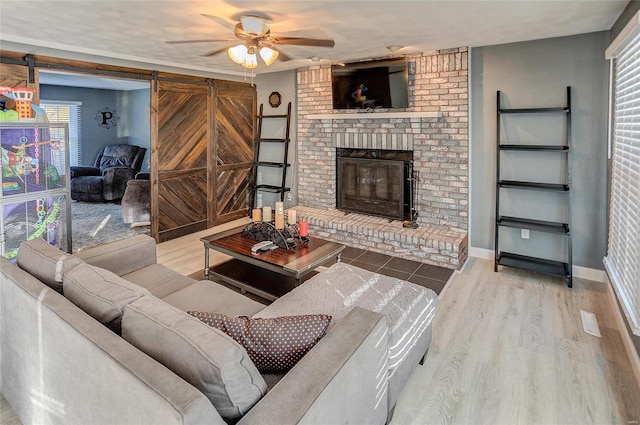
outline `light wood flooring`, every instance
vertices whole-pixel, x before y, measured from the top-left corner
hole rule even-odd
[[[494,274],[492,261],[471,258],[462,272],[453,275],[441,296],[439,308],[434,321],[434,338],[423,366],[412,375],[397,404],[392,425],[419,424],[638,424],[640,419],[640,390],[636,382],[615,321],[606,287],[602,284],[574,278],[574,289],[567,288],[564,280],[506,268]],[[579,309],[595,313],[602,335],[601,339],[583,332]]]
[[[200,270],[204,271],[204,247],[202,242],[200,242],[200,238],[244,224],[248,224],[251,222],[249,218],[243,218],[231,222],[185,236],[161,243],[157,245],[157,262],[167,267],[186,275],[189,275],[196,271]],[[210,267],[217,265],[231,258],[231,257],[210,249]]]
[[[605,284],[574,279],[574,289],[568,289],[563,280],[506,268],[494,274],[491,261],[471,258],[463,270],[454,274],[440,296],[439,310],[434,320],[434,338],[424,364],[416,369],[399,399],[391,425],[427,424],[638,424],[640,419],[640,390],[634,378],[611,308]],[[158,245],[158,262],[187,275],[204,267],[204,249],[199,238],[215,232],[211,229]],[[602,339],[583,332],[579,309],[596,313]],[[0,425],[12,425],[20,423],[2,398],[0,402]],[[211,252],[211,265],[224,261],[229,257]]]

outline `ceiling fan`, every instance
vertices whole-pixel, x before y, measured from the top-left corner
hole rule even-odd
[[[257,68],[257,56],[259,55],[267,66],[272,64],[278,58],[282,61],[287,61],[292,59],[280,50],[278,46],[290,45],[307,46],[332,47],[336,44],[333,39],[322,39],[272,34],[268,23],[270,20],[264,17],[251,14],[241,16],[240,21],[234,25],[222,18],[205,14],[201,14],[228,28],[233,30],[236,39],[208,39],[165,41],[169,44],[203,43],[214,42],[225,42],[226,46],[207,52],[202,56],[213,56],[226,50],[231,60],[247,68]]]

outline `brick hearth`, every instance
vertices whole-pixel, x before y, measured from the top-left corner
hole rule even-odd
[[[464,264],[467,256],[467,233],[462,231],[438,229],[428,226],[421,226],[416,229],[408,229],[403,227],[401,222],[396,220],[391,222],[387,219],[352,213],[348,214],[335,209],[325,210],[308,207],[297,206],[295,208],[299,220],[308,221],[311,235],[337,242],[350,246],[421,262],[451,269],[457,269]]]

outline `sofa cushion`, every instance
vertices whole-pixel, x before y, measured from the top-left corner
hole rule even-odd
[[[23,242],[20,246],[17,256],[17,264],[22,269],[38,279],[45,284],[58,292],[63,293],[62,277],[65,270],[69,270],[82,262],[79,258],[70,255],[58,249],[41,238],[36,238]]]
[[[119,334],[121,330],[121,321],[124,307],[144,295],[150,295],[147,290],[125,280],[110,271],[84,263],[63,274],[63,288],[65,297],[100,322]]]
[[[104,148],[102,158],[101,156],[99,164],[95,164],[104,172],[105,168],[114,167],[132,167],[137,154],[140,148],[134,145],[120,144],[114,144],[112,145],[108,145]]]
[[[208,326],[191,316],[152,296],[147,296],[139,299],[125,307],[122,323],[122,334],[123,338],[161,363],[205,394],[225,420],[234,421],[243,415],[265,394],[267,385],[243,348],[225,334]]]
[[[191,310],[212,312],[225,314],[230,316],[245,315],[250,316],[264,309],[264,305],[220,284],[208,280],[195,282],[186,287],[167,296],[160,298],[169,304],[183,311],[187,311]]]
[[[144,288],[148,289],[151,294],[161,299],[166,296],[182,289],[196,282],[194,279],[177,272],[163,265],[156,263],[123,275],[121,277]]]
[[[249,356],[261,373],[285,372],[292,368],[326,333],[332,317],[324,314],[291,316],[268,319],[253,319],[246,316],[232,317],[222,314],[193,311],[187,312],[210,326],[220,330],[230,336],[245,348]]]
[[[147,235],[140,234],[135,236],[82,250],[74,254],[89,264],[109,270],[115,273],[119,276],[123,276],[151,265],[156,264],[156,243],[154,239]]]

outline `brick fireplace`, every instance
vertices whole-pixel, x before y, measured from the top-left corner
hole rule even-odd
[[[410,220],[411,194],[410,178],[412,171],[413,160],[411,151],[369,149],[337,148],[337,169],[336,183],[337,189],[336,206],[340,211],[360,213],[399,220]]]
[[[413,64],[409,77],[409,107],[405,113],[397,112],[379,115],[379,111],[356,114],[346,114],[332,110],[331,73],[329,66],[311,67],[297,71],[297,85],[298,125],[297,132],[298,154],[298,200],[314,217],[310,224],[318,223],[315,230],[330,238],[339,239],[338,231],[345,233],[342,237],[349,245],[363,247],[380,252],[414,258],[424,262],[451,268],[459,268],[466,257],[468,217],[468,72],[467,48],[457,48],[407,56]],[[370,245],[371,237],[355,240],[355,232],[345,232],[345,222],[333,226],[315,211],[326,211],[333,221],[343,221],[336,213],[336,148],[412,150],[414,169],[420,173],[416,206],[418,229],[403,229],[400,221],[395,224],[380,222],[383,232],[393,232],[396,225],[403,236],[390,238],[389,244],[382,240]],[[423,243],[416,243],[407,248],[407,240],[429,238]]]

